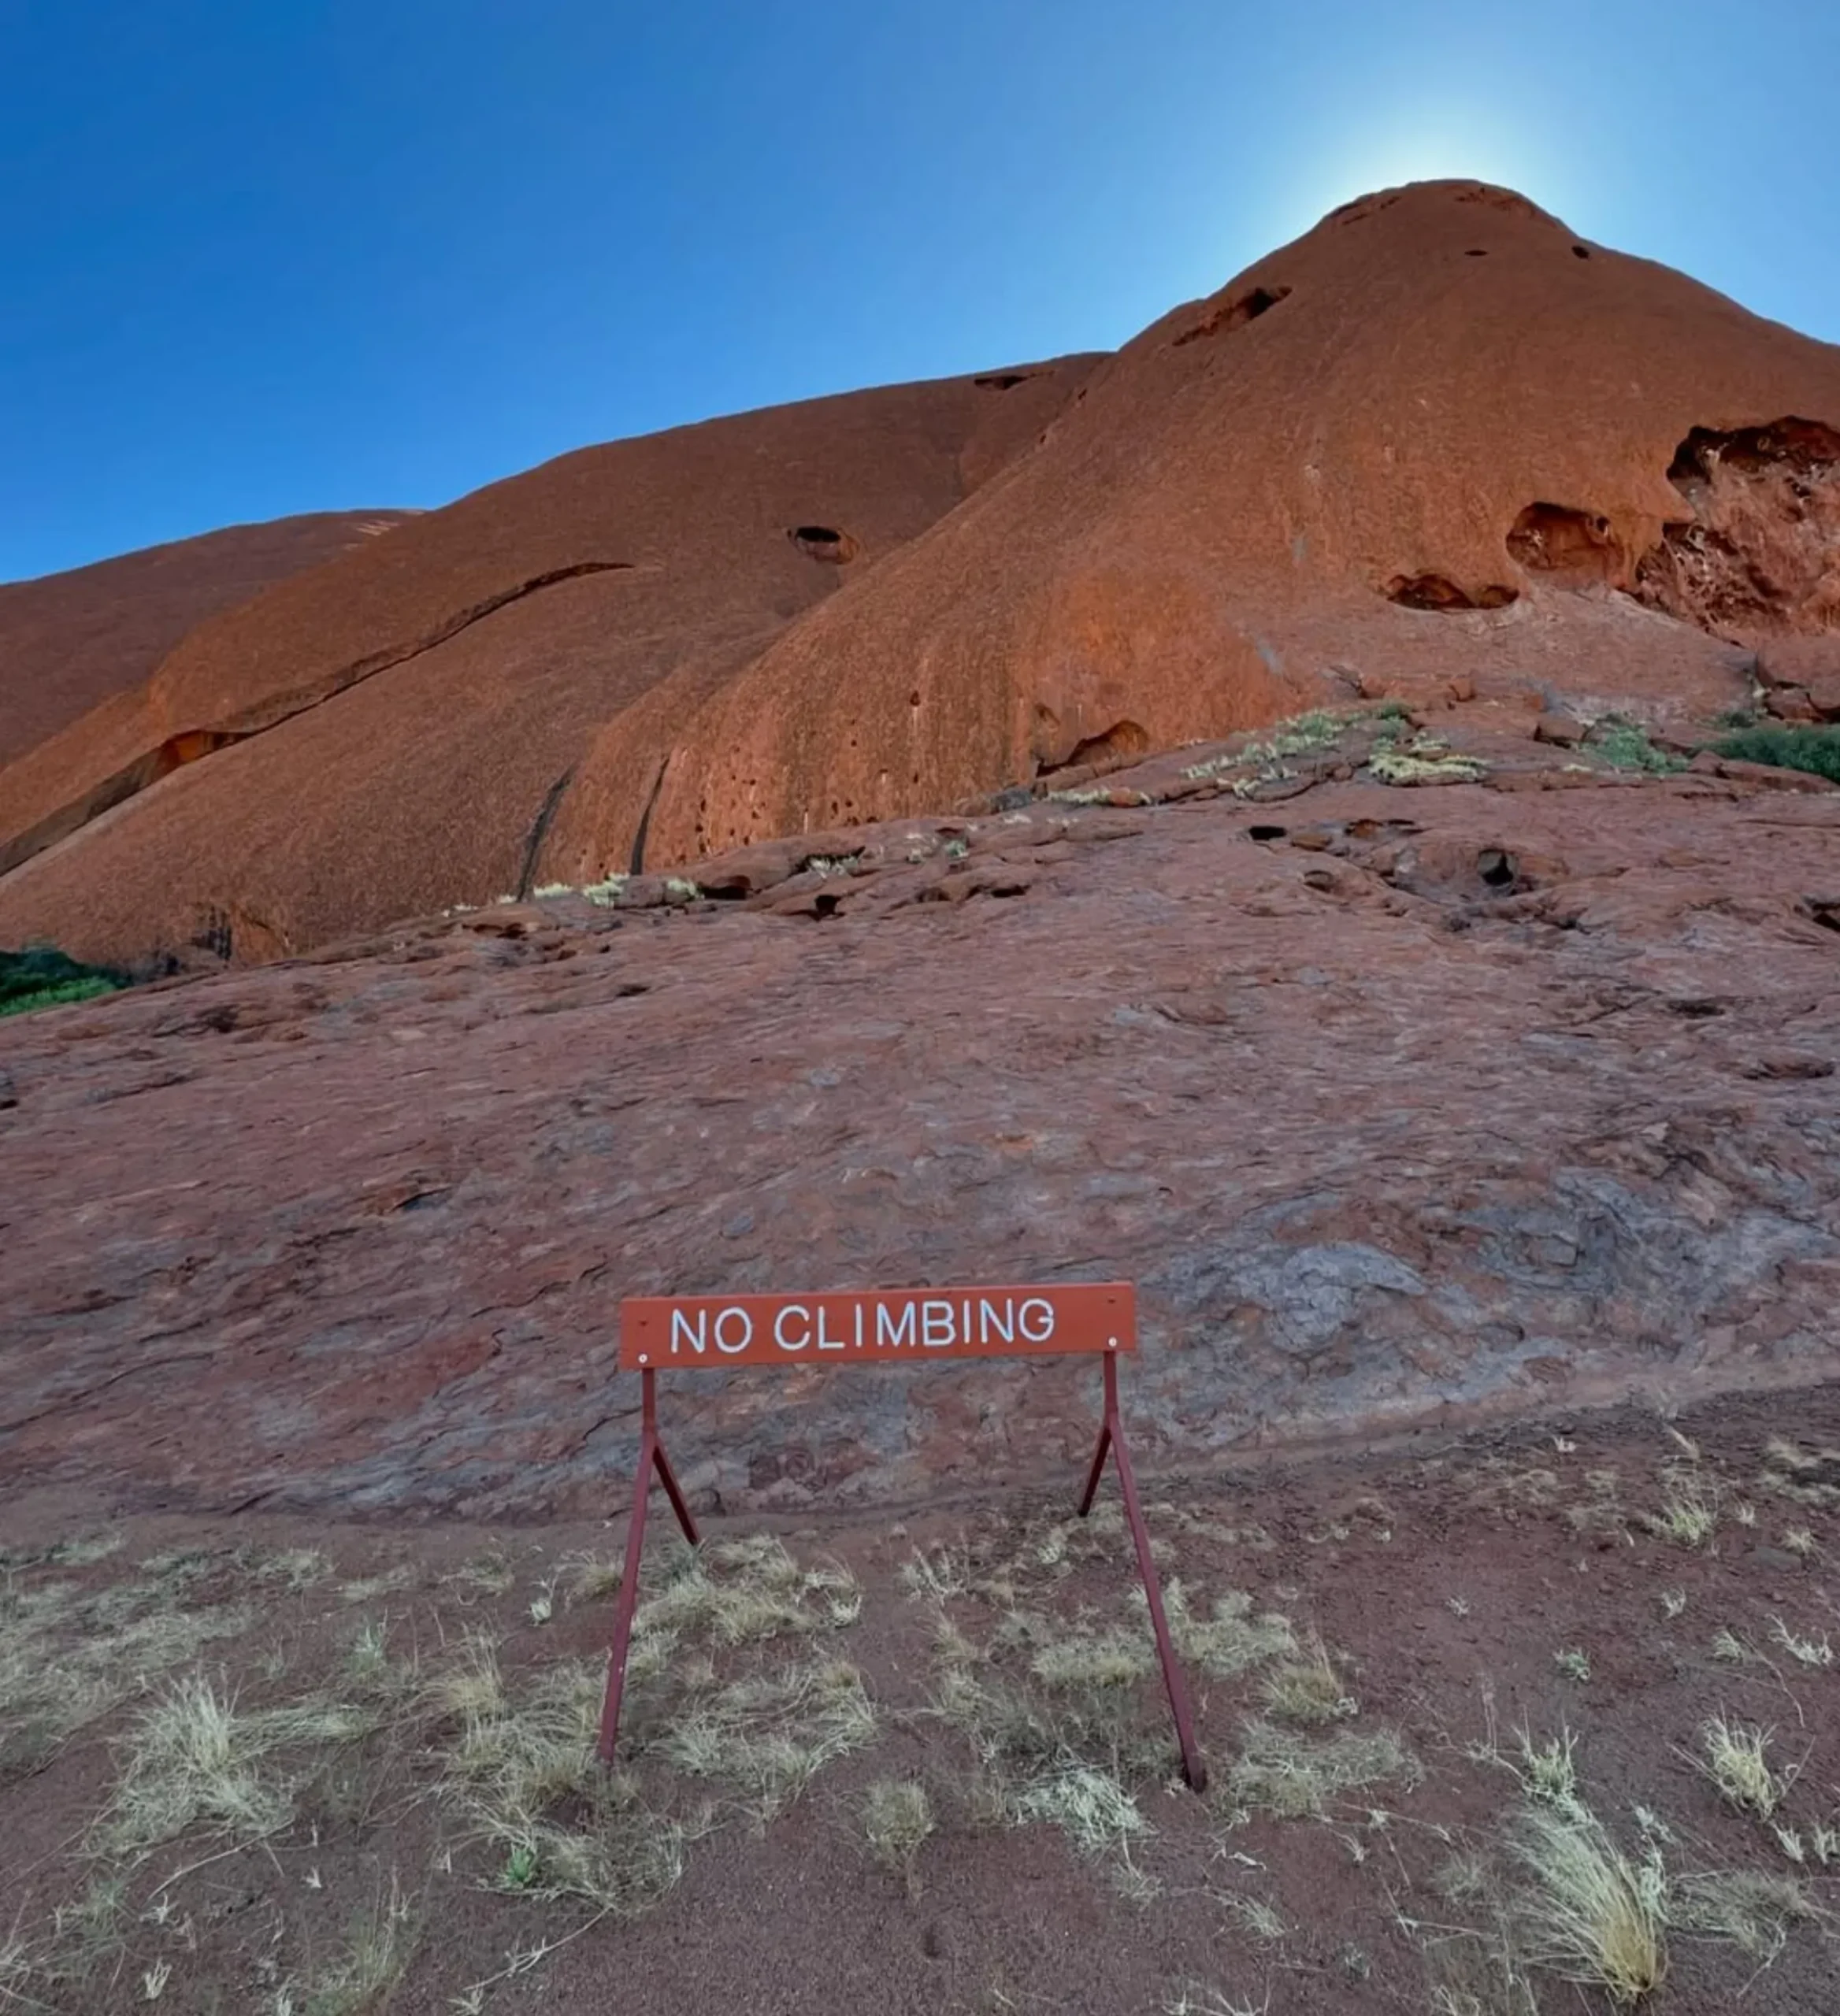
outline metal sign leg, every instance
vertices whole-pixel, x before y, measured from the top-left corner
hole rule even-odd
[[[1108,1451],[1115,1456],[1119,1482],[1176,1729],[1185,1781],[1196,1793],[1206,1789],[1208,1773],[1196,1742],[1185,1682],[1176,1656],[1122,1429],[1118,1390],[1116,1357],[1107,1354],[1104,1361],[1104,1418],[1079,1512],[1083,1518],[1090,1510]]]
[[[642,1372],[642,1435],[635,1477],[635,1492],[610,1650],[608,1680],[601,1718],[598,1749],[602,1761],[611,1764],[615,1751],[631,1632],[636,1606],[652,1472],[656,1469],[687,1541],[693,1547],[699,1544],[696,1526],[657,1434],[654,1370],[648,1367]]]

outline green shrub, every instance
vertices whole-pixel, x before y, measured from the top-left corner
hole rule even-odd
[[[1804,771],[1840,784],[1840,725],[1785,725],[1756,726],[1724,736],[1713,745],[1717,753],[1730,758]]]
[[[1662,776],[1678,772],[1686,767],[1684,759],[1654,747],[1645,728],[1620,716],[1604,716],[1590,733],[1588,746],[1616,768]]]
[[[84,965],[50,946],[34,946],[17,952],[0,951],[0,1017],[89,999],[117,990],[127,984],[124,976],[107,969]]]

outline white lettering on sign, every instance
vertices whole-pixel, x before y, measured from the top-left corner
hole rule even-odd
[[[811,1353],[873,1353],[1049,1345],[1056,1336],[1058,1311],[1048,1297],[999,1293],[993,1295],[917,1295],[901,1301],[829,1296],[786,1302],[760,1314],[764,1331],[778,1351],[790,1358]],[[670,1311],[669,1356],[705,1358],[711,1342],[720,1354],[736,1358],[748,1352],[755,1342],[755,1314],[740,1303],[725,1306]]]
[[[911,1302],[903,1306],[898,1326],[892,1320],[892,1312],[886,1306],[878,1306],[876,1311],[877,1325],[877,1348],[899,1347],[904,1343],[911,1347],[914,1341],[915,1309]]]

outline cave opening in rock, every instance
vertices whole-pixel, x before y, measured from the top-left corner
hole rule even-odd
[[[1397,605],[1413,610],[1445,613],[1497,610],[1508,606],[1518,598],[1518,591],[1506,584],[1487,584],[1472,595],[1445,576],[1434,573],[1423,573],[1411,576],[1397,576],[1382,590],[1387,598]]]
[[[1549,576],[1564,584],[1583,586],[1597,581],[1614,582],[1623,575],[1623,556],[1612,534],[1609,518],[1603,514],[1539,500],[1523,509],[1506,539],[1508,554],[1529,572]]]
[[[1289,286],[1280,285],[1270,287],[1259,286],[1215,310],[1175,339],[1173,346],[1182,346],[1204,338],[1231,333],[1262,317],[1289,298],[1292,291]]]
[[[833,564],[843,564],[854,558],[858,550],[857,541],[848,532],[822,524],[807,524],[792,528],[788,535],[801,551],[814,559]]]

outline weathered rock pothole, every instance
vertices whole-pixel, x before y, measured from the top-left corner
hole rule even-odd
[[[1681,443],[1669,473],[1686,512],[1638,566],[1635,592],[1650,606],[1734,641],[1749,643],[1773,634],[1840,631],[1840,432],[1821,421],[1787,417],[1767,424],[1728,432],[1696,427]]]

